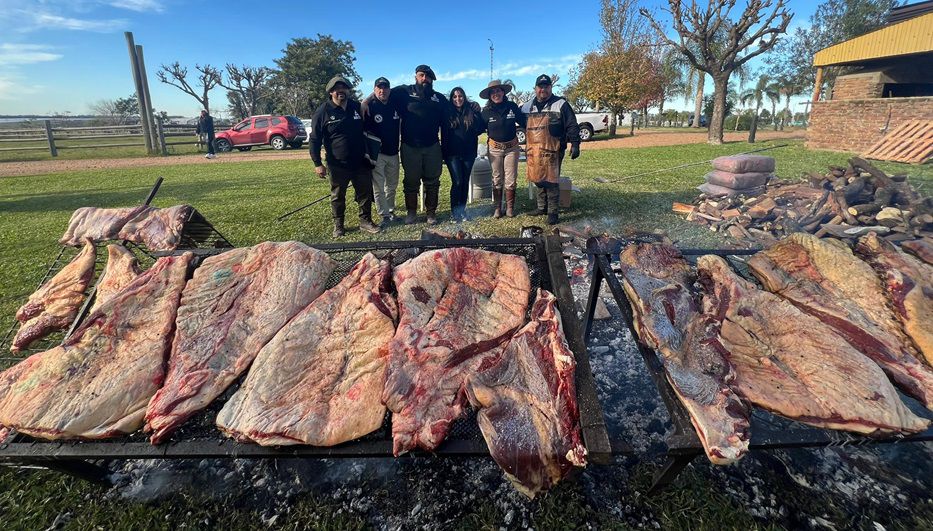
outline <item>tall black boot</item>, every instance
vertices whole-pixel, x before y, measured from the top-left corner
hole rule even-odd
[[[559,188],[556,186],[546,188],[547,200],[547,213],[548,211],[547,221],[548,225],[554,225],[558,223],[559,219]]]
[[[334,218],[334,223],[333,238],[339,238],[345,236],[344,219],[342,218]]]
[[[439,189],[433,188],[426,190],[425,204],[425,208],[427,215],[427,225],[437,225],[436,211],[439,201]]]
[[[493,188],[493,203],[495,207],[494,215],[493,213],[494,218],[502,218],[502,212],[501,208],[503,192],[502,189]]]
[[[547,214],[547,195],[546,188],[536,186],[536,195],[537,209],[531,213],[534,216],[542,216]]]
[[[413,193],[405,193],[405,203],[407,211],[407,214],[404,221],[406,225],[410,225],[416,223],[417,219],[418,199],[418,192]]]

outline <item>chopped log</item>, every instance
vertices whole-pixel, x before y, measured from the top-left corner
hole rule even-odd
[[[696,210],[695,206],[677,202],[673,203],[672,211],[676,213],[685,214],[690,214]]]
[[[842,216],[846,223],[851,225],[855,225],[858,223],[855,217],[848,212],[849,206],[845,198],[844,191],[841,189],[833,192],[833,200],[836,206],[835,214]]]
[[[828,232],[826,228],[827,225],[823,225],[814,235],[817,237],[821,237],[825,236]],[[838,224],[842,221],[842,217],[838,215],[831,219],[828,225],[834,225]]]
[[[854,157],[849,160],[849,164],[855,169],[862,170],[870,174],[874,180],[875,186],[880,187],[885,187],[892,186],[894,183],[886,174],[867,161],[859,157]]]
[[[732,208],[734,209],[730,209],[722,211],[722,215],[723,219],[731,219],[736,218],[742,215],[742,211]]]
[[[906,181],[908,177],[906,174],[896,174],[898,175],[890,176],[891,180],[895,182],[900,183],[906,182]]]
[[[847,203],[852,204],[857,203],[859,198],[867,183],[867,179],[861,177],[857,177],[849,184],[848,184],[841,189]]]

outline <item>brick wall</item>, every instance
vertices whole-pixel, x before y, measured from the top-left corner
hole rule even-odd
[[[861,153],[885,135],[881,130],[887,121],[890,111],[890,120],[887,131],[891,131],[905,121],[922,119],[933,121],[933,97],[917,97],[913,98],[884,98],[853,100],[835,100],[813,103],[808,129],[806,146],[810,148],[856,152]]]
[[[874,72],[870,73],[858,74],[838,77],[834,84],[831,98],[833,101],[846,100],[858,100],[876,98],[881,97],[884,82],[880,73]]]

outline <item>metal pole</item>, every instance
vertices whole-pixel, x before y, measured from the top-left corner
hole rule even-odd
[[[156,126],[153,108],[145,65],[142,45],[135,46],[141,82],[146,102],[146,110],[150,128],[150,135],[153,151],[161,154],[157,141],[156,130]]]
[[[51,124],[50,120],[44,120],[45,129],[50,153],[52,157],[57,157],[57,149],[54,142],[54,136],[52,131]]]
[[[148,115],[146,108],[145,96],[142,85],[134,40],[132,32],[125,32],[125,36],[127,41],[131,64],[131,70],[134,80],[139,107],[140,120],[147,152],[149,155],[153,151],[148,120]]]

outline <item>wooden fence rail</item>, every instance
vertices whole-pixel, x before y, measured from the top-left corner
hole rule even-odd
[[[32,146],[0,147],[0,152],[48,150],[52,157],[57,157],[59,149],[74,149],[78,148],[89,149],[121,147],[146,147],[141,124],[104,126],[72,127],[51,127],[51,120],[44,120],[44,129],[26,129],[0,130],[0,143],[31,143],[44,142],[46,146]],[[182,145],[203,145],[201,140],[182,142],[166,142],[166,137],[190,137],[196,132],[196,126],[185,124],[164,124],[160,122],[155,125],[154,136],[157,140],[156,152],[164,155],[168,154],[169,146]],[[56,141],[71,140],[93,140],[123,138],[139,138],[141,142],[125,143],[95,143],[72,146],[56,145]],[[108,135],[105,131],[113,132]]]

